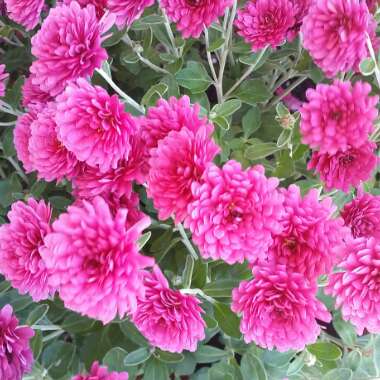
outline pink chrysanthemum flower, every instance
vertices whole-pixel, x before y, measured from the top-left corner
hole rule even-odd
[[[44,0],[5,0],[5,2],[9,18],[15,22],[24,26],[27,30],[31,30],[39,23],[40,17],[44,4]]]
[[[81,375],[79,374],[73,377],[72,380],[128,380],[128,373],[126,372],[116,373],[118,372],[109,372],[107,367],[103,366],[100,366],[98,362],[94,362],[91,367],[90,371],[88,375]]]
[[[171,352],[182,352],[183,350],[196,351],[198,342],[205,338],[205,323],[200,315],[204,312],[199,305],[200,301],[195,296],[183,294],[178,290],[170,289],[167,281],[159,268],[155,266],[152,273],[146,273],[144,285],[145,285],[145,297],[138,300],[138,306],[136,311],[132,317],[133,321],[142,334],[148,339],[151,345],[158,347],[163,350]]]
[[[358,334],[361,336],[366,328],[370,333],[380,333],[380,318],[378,310],[380,291],[379,277],[380,263],[380,242],[376,239],[371,237],[354,239],[347,244],[345,259],[338,266],[345,271],[336,273],[330,276],[328,286],[326,289],[327,293],[336,297],[336,308],[342,307],[342,316],[344,320],[349,321],[355,326]]]
[[[366,41],[367,32],[373,38],[375,38],[376,23],[373,17],[369,12],[365,1],[359,0],[316,0],[310,9],[303,21],[301,31],[303,35],[303,45],[309,52],[315,62],[325,73],[329,77],[333,77],[340,72],[346,72],[353,69],[356,70],[362,59],[368,56]]]
[[[100,20],[107,10],[107,1],[109,0],[63,0],[62,3],[68,5],[74,1],[75,1],[83,8],[84,8],[88,5],[92,5],[95,7],[97,16],[99,20]]]
[[[49,275],[44,262],[41,256],[41,251],[44,246],[44,238],[50,231],[51,207],[42,201],[38,202],[30,197],[26,203],[20,201],[13,203],[11,210],[8,214],[9,224],[5,224],[0,227],[0,271],[11,284],[14,288],[18,289],[21,294],[30,294],[33,300],[37,301],[48,298],[54,292],[53,288],[49,286],[48,281]]]
[[[205,26],[207,29],[211,24],[224,14],[227,8],[233,5],[233,0],[161,0],[159,5],[164,9],[170,20],[177,24],[177,28],[181,33],[183,38],[198,38],[201,34]]]
[[[151,6],[154,4],[154,0],[107,0],[108,9],[116,16],[116,23],[119,28],[124,28],[125,26],[129,26],[136,20],[141,17],[142,14],[146,8]]]
[[[378,0],[366,0],[367,5],[370,11],[373,13],[375,12],[380,3],[380,1]]]
[[[170,217],[174,218],[176,223],[182,222],[187,215],[187,209],[188,205],[193,199],[191,188],[194,183],[200,180],[206,168],[218,153],[220,149],[214,142],[211,137],[213,130],[212,126],[202,126],[196,133],[184,127],[179,131],[171,131],[165,139],[158,141],[158,147],[151,150],[150,167],[148,178],[148,196],[152,198],[160,220],[164,220]]]
[[[312,282],[320,275],[329,273],[333,267],[341,258],[342,252],[344,248],[345,240],[350,234],[348,229],[344,227],[344,223],[342,219],[333,219],[332,216],[336,209],[332,202],[332,198],[326,198],[322,201],[319,201],[319,192],[315,189],[310,190],[302,199],[299,187],[295,185],[291,185],[288,190],[283,191],[285,199],[284,204],[285,213],[281,219],[281,223],[283,227],[282,233],[274,237],[274,241],[264,262],[271,262],[286,265],[289,270],[303,274],[306,277]]]
[[[170,97],[168,101],[164,99],[160,99],[155,107],[150,107],[147,112],[147,116],[140,119],[140,121],[142,128],[142,137],[146,144],[148,150],[157,147],[158,141],[166,137],[170,131],[178,131],[185,127],[192,131],[197,131],[202,125],[211,125],[205,117],[203,118],[200,117],[200,108],[199,104],[191,105],[189,97],[185,95],[178,99],[174,97]]]
[[[111,169],[103,174],[99,169],[84,165],[79,173],[73,180],[73,184],[75,195],[84,198],[88,198],[107,193],[113,193],[119,195],[128,194],[132,191],[133,180],[140,184],[144,184],[148,170],[148,161],[145,143],[138,132],[130,138],[131,149],[128,158],[119,161],[116,169]]]
[[[75,155],[77,159],[92,167],[97,168],[102,172],[106,172],[111,169],[116,169],[120,160],[127,159],[130,152],[130,136],[136,133],[138,127],[132,116],[124,111],[124,106],[116,95],[110,96],[101,86],[93,86],[84,79],[78,79],[76,83],[69,84],[63,93],[57,97],[57,109],[56,120],[58,127],[58,136],[67,149]]]
[[[370,133],[373,130],[374,122],[378,114],[376,107],[378,100],[378,96],[368,96],[371,91],[371,86],[367,83],[357,82],[353,85],[349,82],[343,82],[336,80],[332,85],[321,84],[317,85],[316,89],[311,89],[307,90],[307,96],[308,102],[305,102],[301,110],[301,122],[300,127],[303,143],[307,144],[313,149],[318,149],[320,153],[326,153],[335,154],[338,150],[345,151],[349,147],[357,148],[367,141]]]
[[[314,152],[308,166],[309,170],[315,169],[324,183],[327,190],[338,189],[348,193],[351,186],[358,187],[361,182],[365,182],[370,179],[375,168],[378,162],[378,158],[374,152],[376,148],[376,144],[372,142],[368,142],[357,148],[350,148],[344,152],[340,151],[333,155],[327,154],[321,154],[318,152]]]
[[[31,134],[28,147],[33,168],[38,172],[38,177],[50,181],[61,181],[64,177],[71,178],[79,171],[80,164],[73,153],[69,152],[58,137],[57,132],[57,125],[55,121],[56,107],[55,103],[49,103],[46,107],[39,112],[37,118],[31,123]]]
[[[104,323],[111,322],[118,314],[121,318],[127,313],[135,312],[138,295],[142,297],[144,293],[142,272],[144,268],[153,265],[154,259],[139,254],[137,242],[142,232],[150,223],[149,218],[145,217],[129,229],[125,228],[128,210],[120,208],[114,216],[103,197],[97,197],[92,200],[82,202],[80,207],[73,205],[53,223],[53,231],[45,239],[46,248],[41,252],[48,268],[52,271],[51,284],[59,288],[60,296],[66,307],[89,317],[100,320]]]
[[[50,96],[50,94],[46,92],[42,91],[38,85],[33,84],[33,74],[26,79],[24,84],[22,88],[22,105],[26,108],[39,107],[43,106],[47,103],[54,100],[54,98]]]
[[[96,68],[101,67],[103,61],[107,60],[107,51],[101,47],[102,35],[110,26],[105,20],[102,24],[97,19],[95,7],[90,5],[82,9],[77,2],[73,1],[70,6],[62,5],[50,10],[49,16],[45,20],[40,30],[32,39],[32,54],[38,59],[32,63],[30,70],[33,76],[33,84],[38,85],[43,91],[55,96],[63,91],[67,83],[81,77],[91,76]]]
[[[33,354],[30,345],[30,339],[34,336],[34,332],[29,326],[20,326],[17,318],[13,313],[12,305],[6,305],[0,309],[0,378],[3,380],[22,380],[24,374],[31,372],[33,361]]]
[[[34,169],[29,150],[29,142],[31,135],[31,125],[37,118],[37,110],[32,108],[29,112],[22,115],[18,117],[14,131],[14,143],[17,154],[19,160],[23,163],[24,169],[27,173],[32,172]]]
[[[221,259],[230,264],[246,260],[255,261],[257,257],[265,255],[272,242],[272,234],[279,234],[282,229],[279,219],[283,212],[283,196],[276,190],[279,183],[277,178],[266,178],[263,166],[256,166],[244,171],[237,161],[228,161],[222,168],[212,165],[207,168],[200,183],[193,184],[194,201],[188,206],[188,216],[185,221],[185,226],[191,229],[193,241],[198,245],[203,258]]]
[[[252,51],[258,51],[269,45],[274,48],[285,42],[288,31],[295,24],[294,9],[291,0],[280,0],[276,1],[268,0],[250,0],[244,8],[238,11],[238,15],[236,19],[235,24],[238,30],[238,34],[242,36],[247,43],[251,45]]]
[[[5,95],[5,91],[6,87],[5,84],[5,80],[8,78],[9,74],[5,72],[5,66],[6,65],[2,64],[0,66],[0,97],[4,97]]]
[[[295,23],[288,31],[287,35],[287,39],[290,41],[294,39],[298,34],[302,25],[303,20],[306,15],[307,15],[308,11],[314,0],[289,0],[292,2],[293,6],[293,10],[295,19]]]
[[[341,215],[345,223],[351,230],[352,235],[354,238],[365,237],[375,237],[380,239],[380,196],[376,196],[360,191],[357,197],[349,203],[348,202],[341,211]]]
[[[332,319],[325,306],[315,296],[317,290],[315,285],[309,284],[302,274],[290,271],[283,264],[272,267],[259,267],[254,272],[255,276],[253,280],[240,282],[239,288],[234,289],[232,293],[232,310],[242,315],[240,330],[244,335],[244,339],[247,343],[254,342],[261,347],[271,350],[275,348],[281,352],[289,350],[303,350],[305,346],[315,342],[321,331],[316,319],[328,322]]]

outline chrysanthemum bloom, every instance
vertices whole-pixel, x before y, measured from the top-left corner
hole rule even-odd
[[[287,33],[287,37],[288,41],[292,40],[297,36],[299,32],[304,18],[307,14],[311,5],[312,5],[313,1],[314,0],[289,0],[292,2],[295,21],[294,25],[289,29]]]
[[[203,258],[221,259],[230,264],[246,260],[255,261],[260,256],[264,256],[272,242],[272,234],[277,234],[281,232],[282,228],[279,220],[283,212],[283,196],[276,190],[279,183],[277,178],[266,178],[263,166],[257,166],[244,170],[237,161],[228,161],[221,169],[212,164],[207,168],[200,183],[193,184],[193,191],[194,201],[188,206],[188,216],[185,221],[185,226],[191,229],[193,240],[198,246]]]
[[[375,237],[380,239],[380,196],[375,196],[361,191],[355,199],[345,205],[341,212],[341,215],[346,225],[351,229],[352,235],[354,238],[365,237]]]
[[[44,0],[5,0],[6,5],[9,18],[15,22],[24,26],[27,30],[31,30],[39,23],[41,13],[44,5]]]
[[[201,34],[205,26],[207,28],[216,20],[225,13],[226,9],[233,4],[233,0],[161,0],[159,5],[164,9],[170,20],[176,23],[177,28],[181,33],[183,38],[198,38]]]
[[[47,181],[62,180],[64,177],[71,178],[78,172],[80,164],[74,155],[66,149],[58,137],[57,132],[57,126],[55,121],[56,107],[54,103],[50,103],[38,113],[36,120],[31,123],[31,134],[28,147],[33,168],[38,172],[38,177]]]
[[[185,127],[192,131],[196,131],[203,125],[211,125],[204,116],[204,118],[200,118],[200,108],[199,104],[191,105],[189,97],[185,95],[178,99],[174,97],[172,97],[167,101],[163,99],[158,100],[157,105],[148,109],[146,117],[139,118],[142,128],[142,136],[148,150],[157,147],[158,141],[166,137],[170,131],[178,131]]]
[[[151,6],[154,4],[154,0],[107,0],[108,9],[116,16],[116,23],[119,28],[124,28],[125,26],[129,26],[136,20],[141,17],[142,14],[146,8]]]
[[[220,149],[212,139],[213,126],[206,125],[201,127],[196,133],[184,127],[179,131],[171,131],[165,139],[158,141],[158,147],[151,150],[151,157],[149,161],[150,169],[148,177],[148,186],[147,190],[148,196],[152,198],[155,207],[158,211],[158,216],[160,220],[164,220],[170,217],[174,218],[176,223],[182,222],[187,215],[187,209],[188,205],[193,199],[191,188],[194,183],[200,180],[206,168],[218,153]]]
[[[30,294],[32,298],[36,301],[48,298],[54,291],[48,284],[48,279],[49,275],[44,262],[40,254],[44,244],[44,238],[51,230],[50,226],[51,212],[50,206],[41,201],[38,202],[30,197],[26,203],[20,201],[13,203],[11,210],[8,214],[9,224],[5,224],[0,227],[0,271],[11,284],[14,288],[18,289],[21,294]]]
[[[101,67],[103,61],[107,60],[107,51],[101,47],[102,35],[110,25],[106,22],[100,23],[97,18],[95,7],[90,5],[82,9],[75,0],[69,6],[63,5],[51,9],[40,30],[32,39],[32,54],[38,59],[32,63],[30,70],[33,76],[33,84],[38,85],[43,91],[55,96],[62,92],[68,82],[81,77],[91,76],[96,68]]]
[[[31,158],[28,146],[31,135],[31,125],[37,118],[37,114],[36,109],[31,109],[30,111],[18,117],[14,131],[14,143],[18,158],[23,164],[24,169],[27,173],[33,171],[34,167]]]
[[[348,193],[351,186],[358,187],[361,182],[365,182],[370,179],[375,168],[378,162],[378,158],[374,152],[376,148],[376,144],[372,142],[368,142],[357,148],[351,148],[344,152],[340,151],[333,155],[327,154],[321,154],[318,152],[314,152],[308,166],[309,170],[315,169],[324,183],[327,190],[338,189]]]
[[[307,89],[307,100],[301,109],[301,122],[300,127],[303,143],[307,144],[313,149],[318,149],[320,153],[326,153],[335,154],[338,150],[345,151],[349,147],[357,148],[367,141],[370,133],[373,130],[374,122],[378,114],[376,107],[378,100],[378,96],[368,96],[372,89],[369,84],[358,81],[353,85],[349,82],[343,82],[336,80],[332,85],[321,84],[317,85],[316,89]]]
[[[0,311],[0,378],[3,380],[21,380],[24,374],[31,372],[33,361],[33,355],[29,341],[34,336],[34,332],[29,326],[20,326],[17,318],[13,313],[12,305],[5,305]]]
[[[91,4],[91,5],[95,6],[97,16],[99,20],[100,20],[107,10],[107,0],[63,0],[62,3],[68,5],[74,1],[75,1],[83,8],[87,7],[86,6]]]
[[[42,91],[38,85],[33,84],[33,74],[26,79],[24,84],[22,88],[22,103],[23,107],[28,108],[28,109],[36,106],[39,107],[55,99],[49,95],[49,93]]]
[[[5,72],[5,65],[3,64],[1,65],[0,66],[0,97],[6,96],[5,95],[5,91],[6,87],[5,84],[5,80],[8,78],[9,74]]]
[[[66,148],[75,155],[77,159],[92,167],[99,168],[101,172],[106,172],[111,169],[116,169],[120,160],[127,159],[131,149],[130,136],[137,131],[137,126],[132,116],[124,111],[124,106],[116,95],[111,96],[101,86],[93,86],[84,79],[78,79],[76,83],[69,84],[63,93],[57,97],[57,107],[56,120],[58,127],[58,136]]]
[[[380,333],[380,316],[379,312],[380,286],[378,279],[380,267],[380,242],[375,238],[364,238],[352,239],[347,245],[345,259],[338,266],[345,271],[336,273],[330,276],[330,280],[326,292],[336,298],[336,308],[342,307],[342,316],[344,320],[349,321],[355,326],[358,334],[362,335],[365,328],[371,333]]]
[[[148,159],[144,140],[140,137],[140,132],[131,136],[130,140],[131,148],[128,159],[124,159],[118,162],[116,169],[111,169],[104,173],[97,169],[84,164],[79,174],[73,179],[73,184],[75,195],[84,198],[90,198],[98,195],[110,193],[119,195],[128,194],[132,191],[132,185],[134,180],[139,184],[144,184],[148,170]]]
[[[320,327],[316,321],[318,319],[327,322],[331,321],[331,316],[323,303],[318,300],[315,295],[317,290],[315,285],[309,284],[302,274],[290,271],[283,264],[272,267],[259,267],[254,270],[255,279],[241,282],[238,288],[234,289],[232,293],[232,310],[242,315],[240,329],[244,336],[244,340],[248,343],[253,342],[262,347],[270,350],[274,348],[281,352],[289,350],[303,350],[305,346],[315,342],[320,332]]]
[[[313,282],[320,275],[329,273],[335,264],[340,260],[345,244],[345,238],[350,236],[349,229],[345,227],[342,218],[333,219],[332,215],[336,209],[330,197],[319,202],[319,192],[315,189],[310,190],[302,199],[299,187],[295,185],[291,185],[288,190],[284,190],[283,194],[285,198],[284,205],[285,212],[281,219],[283,231],[274,237],[274,241],[264,262],[276,263],[286,265],[289,270],[300,273]]]
[[[144,295],[142,272],[144,268],[153,265],[154,259],[139,254],[137,242],[142,232],[151,222],[147,216],[130,228],[126,229],[127,209],[119,209],[115,216],[111,212],[110,208],[102,197],[97,197],[89,201],[83,201],[80,207],[73,205],[53,223],[53,231],[45,239],[46,248],[41,252],[48,268],[52,271],[51,284],[59,288],[60,296],[66,307],[89,317],[100,320],[104,323],[108,323],[118,315],[122,318],[127,313],[135,312],[138,297]]]
[[[366,0],[367,5],[369,9],[371,12],[375,12],[380,2],[379,0]]]
[[[314,61],[325,73],[329,77],[333,77],[340,72],[346,72],[353,69],[356,70],[362,59],[368,56],[366,41],[367,32],[371,37],[375,38],[376,23],[373,17],[369,12],[365,1],[357,0],[316,0],[305,17],[301,29],[303,37],[303,45],[309,52]]]
[[[196,351],[198,342],[205,338],[205,323],[200,315],[204,312],[199,305],[200,301],[193,295],[182,294],[179,290],[170,289],[167,281],[159,268],[156,265],[152,273],[146,273],[144,285],[145,285],[145,297],[138,300],[138,306],[136,311],[131,318],[142,334],[149,340],[150,344],[163,350],[171,352],[182,352],[183,350]]]
[[[280,0],[276,1],[268,0],[250,0],[244,8],[238,11],[238,15],[236,19],[235,24],[238,30],[238,34],[243,37],[246,42],[251,45],[252,51],[257,51],[269,45],[274,48],[285,42],[288,30],[295,24],[295,17],[293,5],[291,0]]]
[[[109,372],[107,367],[103,366],[100,366],[98,362],[94,362],[91,367],[91,369],[88,375],[81,375],[79,374],[73,377],[72,380],[128,380],[128,373],[126,372],[116,373],[118,372]]]

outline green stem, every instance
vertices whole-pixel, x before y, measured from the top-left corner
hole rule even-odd
[[[205,294],[201,289],[195,288],[193,289],[180,289],[181,293],[186,294],[198,295],[200,296],[209,302],[213,304],[217,303],[215,302],[217,301],[213,298]]]
[[[0,122],[0,126],[8,127],[9,126],[14,126],[16,123],[16,121],[11,121],[13,122]]]
[[[377,83],[380,88],[380,71],[379,66],[377,61],[376,56],[371,40],[370,36],[366,32],[366,37],[367,45],[371,58],[375,64],[375,75],[377,82]]]
[[[58,330],[44,337],[42,340],[44,343],[56,338],[57,337],[61,335],[66,331],[63,330]]]
[[[162,13],[165,20],[165,27],[169,38],[172,46],[173,52],[176,58],[179,58],[180,56],[177,49],[173,32],[171,28],[170,21],[167,16],[165,12],[162,7]]]
[[[218,79],[212,60],[211,52],[210,54],[209,49],[209,45],[210,47],[209,41],[209,37],[208,30],[205,26],[204,31],[205,39],[206,51],[208,62],[211,72],[212,76],[214,80],[214,83],[217,83]]]
[[[35,330],[44,331],[63,331],[61,327],[56,325],[32,325],[31,328]]]
[[[177,229],[180,234],[181,235],[183,244],[185,245],[191,255],[194,259],[194,260],[198,260],[198,256],[190,240],[189,239],[183,226],[180,222],[179,224],[178,222]]]

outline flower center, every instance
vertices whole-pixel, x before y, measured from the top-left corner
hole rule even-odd
[[[339,159],[341,165],[346,166],[348,166],[352,164],[355,159],[354,155],[348,154]]]

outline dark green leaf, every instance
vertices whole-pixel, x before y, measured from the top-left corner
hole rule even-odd
[[[152,357],[146,364],[144,368],[144,378],[148,379],[161,380],[168,380],[170,379],[169,372],[168,368],[166,364]]]
[[[217,117],[226,117],[234,114],[237,110],[241,108],[242,104],[240,100],[235,99],[231,99],[221,104],[218,104],[214,106],[210,113],[210,118],[213,119]]]
[[[240,281],[237,279],[225,279],[223,280],[217,280],[213,282],[207,284],[203,289],[204,292],[211,297],[216,298],[232,297],[231,296],[232,289],[238,286]]]
[[[274,143],[257,141],[252,145],[248,147],[245,151],[245,157],[250,160],[252,161],[262,159],[271,155],[278,151],[280,148]]]
[[[127,338],[134,342],[135,343],[139,346],[149,346],[148,342],[147,341],[141,334],[133,324],[128,320],[123,320],[119,325],[121,330]]]
[[[241,337],[240,328],[240,321],[237,315],[234,313],[232,311],[228,305],[218,302],[214,303],[214,316],[217,321],[219,326],[223,331],[226,334],[232,337],[239,338]]]
[[[345,344],[351,346],[355,345],[356,341],[356,333],[354,328],[350,322],[347,322],[343,320],[340,316],[337,316],[333,321],[333,325],[335,329]]]
[[[37,305],[30,313],[27,319],[26,324],[30,325],[31,326],[37,324],[47,313],[49,309],[49,306],[45,304],[40,304],[42,305]]]
[[[250,380],[254,379],[261,380],[269,380],[264,366],[260,359],[256,356],[250,353],[248,353],[243,356],[241,363],[241,371],[243,376],[243,380]]]
[[[35,331],[35,334],[30,343],[32,351],[33,351],[33,356],[34,360],[38,360],[39,357],[42,351],[43,345],[42,337],[43,339],[42,332],[40,331]]]
[[[62,328],[67,331],[71,333],[82,333],[87,331],[91,329],[95,323],[95,320],[93,320],[75,313],[72,313],[65,318],[62,324]]]
[[[218,348],[212,346],[204,345],[205,346],[200,346],[196,352],[194,354],[195,360],[199,363],[210,363],[218,361],[227,356],[228,354],[227,352]]]
[[[67,374],[73,360],[75,352],[75,345],[61,341],[56,341],[49,345],[44,351],[42,355],[42,363],[44,367],[49,369],[49,375],[55,378],[59,378]]]
[[[124,364],[127,366],[136,366],[146,361],[151,357],[151,353],[149,349],[144,347],[136,350],[130,353],[126,356],[124,360]]]
[[[249,138],[252,134],[260,128],[261,124],[261,112],[259,108],[255,105],[250,108],[250,109],[244,116],[242,120],[242,124],[245,138]]]
[[[124,364],[124,361],[128,353],[123,348],[119,347],[113,347],[112,349],[107,352],[103,359],[103,363],[107,366],[110,371],[116,371],[120,372],[128,370]]]
[[[166,363],[179,363],[183,361],[184,359],[184,355],[180,353],[173,353],[156,349],[154,356],[159,360]]]
[[[188,89],[194,93],[201,93],[205,91],[211,85],[212,81],[203,65],[201,63],[193,61],[189,61],[186,67],[178,72],[176,75],[176,78],[180,86],[184,87]]]
[[[255,105],[256,103],[265,102],[271,98],[271,93],[266,86],[264,82],[258,79],[254,79],[252,80],[248,80],[242,83],[234,93],[234,96],[238,98],[243,102],[251,105]]]

